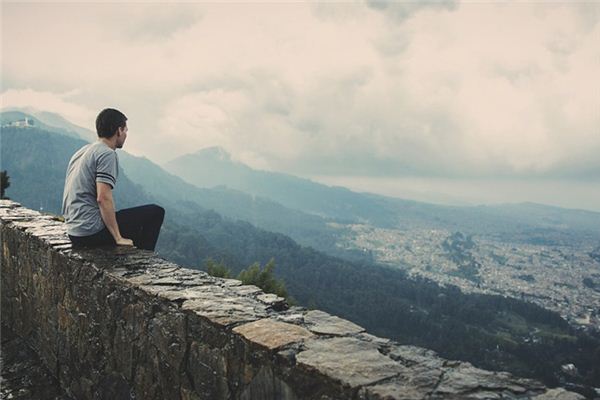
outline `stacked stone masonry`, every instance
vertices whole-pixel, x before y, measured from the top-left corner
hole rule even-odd
[[[432,351],[373,336],[356,324],[321,311],[288,306],[283,299],[236,280],[214,278],[201,271],[185,268],[162,259],[151,252],[130,248],[72,249],[63,222],[3,199],[0,206],[2,252],[1,299],[2,322],[28,343],[68,395],[75,399],[175,399],[182,400],[217,399],[579,399],[579,395],[560,389],[548,389],[536,381],[515,377],[507,373],[481,370],[468,363],[442,359]]]

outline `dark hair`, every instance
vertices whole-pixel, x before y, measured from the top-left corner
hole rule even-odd
[[[126,125],[127,117],[121,112],[115,109],[108,108],[101,111],[98,115],[96,119],[96,127],[97,133],[99,137],[104,137],[109,138],[116,134],[119,127],[125,127]]]

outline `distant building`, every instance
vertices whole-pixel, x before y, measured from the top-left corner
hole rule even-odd
[[[2,125],[4,127],[14,127],[27,128],[34,127],[34,120],[26,117],[26,118],[15,121]]]

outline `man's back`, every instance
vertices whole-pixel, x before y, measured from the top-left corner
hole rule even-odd
[[[103,229],[104,225],[97,200],[96,182],[108,183],[113,189],[116,184],[118,173],[118,159],[115,151],[101,141],[83,146],[74,154],[68,165],[63,196],[62,211],[67,227],[68,234],[74,236],[86,236],[95,234]]]

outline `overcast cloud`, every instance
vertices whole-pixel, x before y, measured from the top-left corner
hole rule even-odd
[[[391,178],[412,177],[503,179],[557,178],[591,182],[600,197],[600,3],[428,2],[368,2],[364,3],[228,4],[36,4],[2,3],[2,106],[30,106],[59,113],[90,130],[98,110],[108,106],[120,108],[128,115],[130,128],[127,150],[160,163],[207,146],[219,145],[230,151],[235,158],[256,167],[310,176]]]

